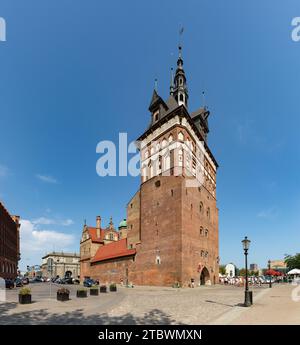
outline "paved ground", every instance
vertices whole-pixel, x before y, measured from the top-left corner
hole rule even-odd
[[[258,324],[263,325],[300,325],[300,286],[286,285],[278,285],[274,288],[270,289],[262,296],[258,296],[257,300],[254,306],[245,312],[239,314],[231,319],[229,314],[227,318],[229,324],[238,324],[243,325],[247,324],[252,325]],[[298,302],[292,299],[292,293],[299,293],[299,297],[296,297]],[[224,315],[225,319],[226,315]]]
[[[28,305],[21,305],[17,304],[18,290],[7,290],[7,303],[0,303],[0,324],[240,324],[291,323],[300,324],[300,302],[293,302],[291,298],[292,290],[296,287],[291,285],[275,286],[272,290],[265,286],[260,288],[254,288],[254,305],[250,308],[246,308],[241,305],[244,297],[243,288],[219,285],[210,287],[200,287],[192,289],[177,289],[161,287],[140,287],[131,288],[118,287],[118,291],[80,299],[75,297],[77,286],[67,286],[71,291],[71,300],[66,302],[56,302],[56,291],[58,287],[52,285],[52,292],[50,296],[50,284],[42,283],[31,285],[34,304]]]

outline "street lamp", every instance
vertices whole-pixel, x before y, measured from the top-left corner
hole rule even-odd
[[[245,236],[244,240],[242,240],[243,250],[244,248],[245,262],[245,270],[246,278],[245,276],[246,281],[245,288],[245,296],[244,305],[245,307],[249,307],[252,303],[252,292],[249,291],[248,284],[248,270],[247,257],[250,244],[251,241]]]
[[[269,281],[269,288],[272,288],[272,282],[271,267],[271,260],[268,260],[268,266],[270,278]]]

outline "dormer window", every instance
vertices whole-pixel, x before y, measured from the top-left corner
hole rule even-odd
[[[154,112],[153,115],[154,122],[157,122],[159,119],[159,110],[158,110]]]

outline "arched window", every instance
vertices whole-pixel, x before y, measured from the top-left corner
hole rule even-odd
[[[205,237],[208,237],[208,230],[206,228],[205,233]]]
[[[151,159],[148,164],[148,174],[149,178],[152,178],[153,176],[153,167]]]
[[[184,97],[183,94],[180,94],[180,101],[184,102],[182,101],[184,101]]]
[[[168,141],[171,142],[173,141],[173,136],[171,133],[168,138]]]
[[[203,236],[203,227],[201,225],[200,230],[200,236]]]
[[[180,141],[184,141],[184,136],[182,132],[179,132],[178,137],[178,138]]]
[[[114,235],[115,234],[111,233],[109,235],[110,240],[114,240]]]
[[[184,150],[180,149],[179,148],[178,155],[179,166],[183,166],[183,151]]]
[[[164,169],[165,171],[170,169],[170,154],[168,153],[164,158],[164,165],[163,163]]]
[[[199,210],[201,214],[203,211],[203,202],[201,201],[199,205]]]
[[[208,206],[207,211],[207,218],[210,219],[210,209]]]
[[[146,181],[147,179],[147,169],[146,165],[143,165],[142,170],[142,175],[143,181]]]

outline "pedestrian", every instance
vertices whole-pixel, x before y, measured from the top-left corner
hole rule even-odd
[[[191,278],[191,287],[194,288],[194,278]]]

